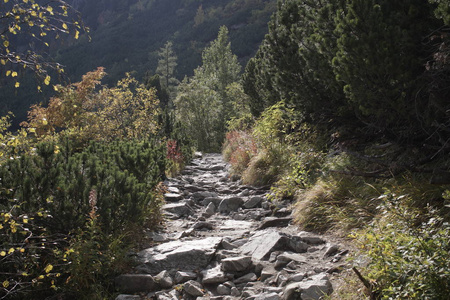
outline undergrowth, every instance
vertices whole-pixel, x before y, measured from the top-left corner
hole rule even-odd
[[[303,117],[281,102],[264,111],[251,129],[245,132],[233,131],[228,134],[223,153],[232,166],[234,172],[240,174],[244,183],[252,185],[271,185],[269,199],[275,202],[279,200],[291,200],[294,208],[294,220],[298,226],[309,231],[333,233],[346,238],[357,239],[362,249],[352,257],[367,257],[367,262],[358,268],[373,286],[368,290],[351,270],[341,278],[347,283],[334,294],[338,299],[362,299],[370,296],[385,299],[447,299],[450,292],[449,277],[450,248],[449,243],[450,232],[449,185],[435,183],[435,173],[406,171],[408,166],[422,155],[413,149],[403,151],[397,145],[384,144],[372,146],[366,145],[356,151],[345,151],[318,134],[318,130],[301,121]],[[431,168],[448,166],[448,161],[442,159],[427,166]],[[355,232],[350,237],[348,232]]]

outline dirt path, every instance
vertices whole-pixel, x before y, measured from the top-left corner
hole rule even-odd
[[[289,202],[282,203],[274,211],[266,197],[267,190],[242,185],[230,179],[227,172],[228,167],[219,154],[208,154],[194,160],[182,173],[179,177],[165,181],[168,188],[164,210],[168,219],[164,231],[150,234],[153,240],[159,245],[142,251],[137,255],[139,264],[134,274],[125,274],[116,278],[116,285],[121,294],[116,300],[133,299],[252,299],[265,300],[320,299],[323,295],[332,293],[333,285],[332,274],[340,271],[343,267],[343,261],[348,251],[340,244],[328,241],[324,237],[301,231],[291,224],[292,219]]]

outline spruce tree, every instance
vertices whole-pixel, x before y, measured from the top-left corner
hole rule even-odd
[[[177,64],[177,57],[173,50],[173,43],[169,40],[160,50],[158,53],[159,58],[156,73],[160,75],[162,87],[167,90],[167,92],[169,95],[169,99],[174,97],[176,90],[176,85],[180,82],[174,77],[175,71]]]

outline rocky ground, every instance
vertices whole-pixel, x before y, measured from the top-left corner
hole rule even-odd
[[[268,300],[319,299],[331,294],[333,290],[334,274],[339,273],[345,266],[344,260],[349,251],[342,244],[318,235],[300,231],[292,223],[290,202],[279,203],[275,208],[267,199],[268,190],[239,184],[238,178],[229,177],[227,171],[228,167],[219,154],[208,154],[193,160],[192,164],[183,171],[181,176],[165,181],[168,189],[164,210],[168,219],[164,231],[151,233],[151,237],[156,245],[137,254],[138,265],[133,274],[123,274],[115,279],[116,288],[122,293],[115,300],[142,299],[215,299],[219,300],[246,299]]]

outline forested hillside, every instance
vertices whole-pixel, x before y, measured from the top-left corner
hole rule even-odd
[[[75,0],[67,2],[81,13],[84,24],[91,29],[89,34],[82,34],[78,40],[64,37],[51,43],[49,48],[43,49],[50,57],[64,66],[66,75],[60,78],[63,82],[76,81],[84,74],[101,66],[105,68],[108,74],[103,83],[112,85],[124,76],[125,72],[133,72],[133,76],[140,80],[148,73],[154,75],[158,62],[158,50],[168,41],[173,41],[173,49],[179,59],[175,75],[180,81],[186,75],[192,75],[194,70],[201,62],[201,53],[204,47],[215,38],[220,26],[224,25],[228,26],[234,51],[243,65],[253,56],[267,31],[267,23],[276,6],[276,0],[231,0],[197,1],[175,0],[168,1],[160,0],[125,0],[91,1]],[[26,78],[27,84],[18,89],[4,82],[0,110],[3,114],[12,110],[18,119],[25,120],[25,112],[31,104],[45,101],[53,91],[44,89],[44,95],[34,94],[36,82],[31,78]]]

